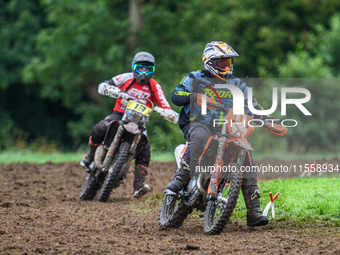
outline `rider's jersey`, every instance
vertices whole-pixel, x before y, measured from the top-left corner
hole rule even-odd
[[[166,109],[171,109],[170,105],[166,99],[161,87],[155,80],[151,78],[148,83],[143,85],[137,82],[134,78],[132,72],[128,73],[124,73],[116,76],[105,82],[109,84],[116,86],[130,95],[134,97],[143,98],[139,101],[149,107],[153,105],[147,100],[151,100],[154,104],[155,103],[160,107]],[[117,99],[115,106],[112,110],[123,113],[128,102],[126,99]]]
[[[242,91],[244,98],[244,108],[246,114],[250,114],[248,107],[248,87],[244,81],[234,76],[232,76],[225,81],[211,76],[209,72],[204,70],[202,71],[196,71],[188,74],[171,94],[171,101],[178,106],[183,106],[180,113],[179,120],[179,126],[184,132],[184,128],[189,126],[190,122],[201,123],[206,126],[212,126],[213,119],[223,119],[225,116],[223,112],[217,109],[207,109],[207,113],[203,115],[201,113],[201,107],[197,104],[196,100],[189,100],[196,94],[205,94],[213,100],[217,105],[221,103],[227,109],[233,108],[233,94],[227,89],[216,88],[216,84],[230,84],[235,86]],[[252,102],[254,108],[261,109],[261,107],[253,97]]]

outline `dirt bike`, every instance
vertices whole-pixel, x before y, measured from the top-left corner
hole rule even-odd
[[[79,196],[80,200],[92,200],[96,195],[98,190],[101,189],[97,200],[103,202],[107,201],[113,189],[118,188],[122,182],[126,177],[131,162],[141,148],[141,141],[148,139],[146,136],[146,124],[150,119],[152,113],[156,112],[160,114],[164,113],[164,109],[156,106],[148,99],[152,106],[151,108],[142,103],[142,99],[133,97],[123,92],[108,96],[115,98],[122,98],[128,101],[122,120],[110,122],[107,129],[103,143],[96,148],[94,160],[89,167],[86,167],[87,175],[83,185]],[[168,122],[177,123],[178,119],[178,114],[173,111],[173,115],[168,117]]]
[[[159,217],[159,226],[161,230],[169,227],[178,228],[182,225],[187,216],[195,209],[205,211],[203,223],[203,233],[210,235],[219,234],[227,223],[236,205],[242,183],[243,175],[242,168],[245,158],[250,156],[249,152],[254,150],[246,138],[254,131],[254,126],[252,126],[252,117],[248,115],[234,115],[232,109],[226,109],[222,106],[214,106],[225,113],[226,117],[219,124],[222,126],[220,131],[209,137],[204,147],[197,166],[195,168],[195,174],[191,173],[192,177],[188,185],[177,194],[167,189],[164,196],[161,207]],[[285,131],[278,127],[279,132],[265,122],[259,124],[267,130],[276,135]],[[177,170],[172,178],[175,178],[179,170]],[[204,172],[204,168],[209,170]]]

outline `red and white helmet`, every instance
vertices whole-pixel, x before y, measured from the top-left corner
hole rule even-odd
[[[233,71],[233,57],[239,56],[237,52],[228,44],[221,41],[212,41],[205,46],[202,58],[204,65],[205,69],[213,75],[218,77],[224,80],[228,78],[232,75]]]

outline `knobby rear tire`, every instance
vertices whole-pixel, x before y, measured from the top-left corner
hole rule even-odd
[[[193,208],[188,206],[184,204],[183,200],[179,199],[178,201],[178,197],[172,196],[165,194],[164,198],[163,198],[159,216],[159,225],[160,229],[173,228],[179,228],[190,213],[192,212]],[[169,203],[169,200],[171,200],[171,203]]]
[[[99,195],[97,199],[98,201],[102,202],[106,202],[108,199],[113,189],[113,188],[117,187],[120,181],[120,177],[121,177],[120,173],[122,168],[124,164],[128,159],[129,158],[129,154],[130,144],[127,142],[123,142],[120,146],[119,148],[117,157],[115,161],[107,174]]]
[[[80,200],[93,200],[93,199],[96,195],[98,190],[100,187],[100,185],[95,177],[93,173],[88,173],[81,189],[79,197]]]

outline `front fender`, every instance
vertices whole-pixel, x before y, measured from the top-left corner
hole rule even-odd
[[[140,130],[138,125],[137,124],[133,122],[129,122],[129,123],[123,125],[123,126],[127,132],[134,134],[134,135],[142,133],[141,132],[141,130]]]

